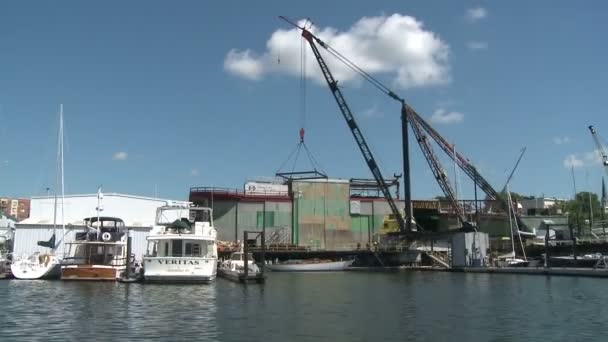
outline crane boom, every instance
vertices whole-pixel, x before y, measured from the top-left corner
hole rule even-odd
[[[594,126],[593,127],[592,125],[588,127],[590,131],[597,149],[599,155],[602,161],[606,175],[608,175],[608,153],[606,149],[602,143],[600,138]]]
[[[447,176],[433,150],[428,138],[420,126],[419,122],[413,121],[412,122],[411,126],[418,143],[433,174],[439,185],[446,196],[452,203],[457,216],[463,224],[467,224],[466,216],[462,207],[458,203],[455,193],[448,180]],[[407,105],[406,109],[408,113],[411,113],[411,109]]]
[[[335,99],[346,122],[372,174],[389,205],[393,214],[395,217],[399,226],[399,230],[403,233],[407,230],[406,223],[390,193],[389,189],[368,145],[346,101],[333,76],[316,45],[315,40],[319,45],[324,46],[324,42],[314,36],[306,28],[300,27],[302,31],[302,36],[309,44],[317,61],[331,92]]]
[[[485,178],[481,176],[473,165],[465,158],[457,152],[455,153],[452,145],[448,142],[429,124],[419,115],[414,111],[411,112],[412,119],[420,124],[420,125],[449,157],[457,163],[457,164],[471,180],[475,180],[480,188],[488,195],[489,199],[494,200],[500,199],[498,193]]]

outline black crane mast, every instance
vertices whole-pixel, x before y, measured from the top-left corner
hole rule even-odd
[[[410,124],[419,145],[440,187],[453,206],[457,216],[465,226],[470,226],[463,209],[459,204],[448,178],[432,148],[429,137],[435,141],[439,146],[486,194],[490,200],[499,200],[506,203],[486,179],[481,176],[473,165],[460,154],[454,151],[453,146],[445,139],[397,94],[314,35],[305,27],[300,26],[287,18],[281,16],[281,18],[302,31],[302,37],[309,43],[326,81],[365,159],[368,166],[387,201],[398,223],[402,233],[411,231],[412,225],[411,189],[409,166],[408,123]],[[322,47],[381,91],[393,99],[401,103],[401,110],[403,145],[403,149],[405,205],[405,214],[406,220],[403,219],[390,193],[378,166],[357,124],[351,111],[325,61],[319,51],[317,44]]]
[[[379,167],[354,117],[341,91],[338,86],[338,82],[334,78],[327,65],[316,46],[315,41],[320,45],[325,47],[325,43],[311,34],[306,28],[300,27],[302,31],[302,36],[309,44],[317,61],[331,92],[335,99],[346,122],[372,174],[389,205],[394,216],[398,223],[401,233],[407,230],[405,221],[393,199]]]

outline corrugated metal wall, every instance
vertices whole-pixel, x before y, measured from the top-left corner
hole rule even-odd
[[[351,247],[354,242],[349,209],[349,182],[316,181],[310,182],[304,181],[292,182],[292,191],[297,195],[294,195],[294,206],[296,206],[296,214],[297,226],[294,230],[294,241],[299,245],[322,249],[339,249]]]
[[[277,202],[267,201],[264,205],[264,202],[240,202],[236,200],[217,200],[213,202],[214,218],[214,223],[218,232],[218,240],[225,241],[243,240],[243,231],[261,231],[265,223],[267,230],[267,235],[271,234],[274,230],[281,229],[285,230],[290,242],[292,221],[291,210],[291,203],[287,202]]]
[[[250,203],[247,202],[243,203],[238,203],[238,219],[237,236],[237,240],[243,240],[243,231],[256,231],[262,229],[263,218],[261,213],[263,213],[263,203]]]
[[[218,232],[218,240],[225,241],[232,241],[235,239],[236,229],[236,201],[220,201],[218,200],[213,202],[213,211],[214,225]]]
[[[49,249],[37,245],[37,241],[48,241],[52,235],[53,231],[52,225],[17,224],[17,228],[15,232],[14,245],[13,253],[18,256],[26,255],[30,255],[36,252],[44,253],[49,251]],[[132,244],[132,253],[135,254],[137,260],[141,260],[146,250],[147,246],[146,238],[149,234],[151,228],[143,227],[136,227],[131,228]],[[75,232],[80,232],[84,231],[84,227],[80,226],[70,226],[66,228],[66,236],[64,240],[61,226],[56,231],[56,242],[58,246],[56,251],[58,255],[63,255],[64,242],[70,242],[74,240]],[[66,245],[66,254],[70,248]]]

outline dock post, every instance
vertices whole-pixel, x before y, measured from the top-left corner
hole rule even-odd
[[[131,277],[131,262],[132,245],[131,230],[128,226],[127,229],[127,241],[126,252],[127,256],[126,265],[126,271],[125,275],[126,279],[130,279]]]
[[[261,264],[260,271],[262,279],[264,279],[265,259],[265,251],[266,247],[265,242],[265,224],[261,233]]]
[[[244,262],[245,282],[248,278],[248,236],[248,232],[246,231],[244,231]]]
[[[547,226],[546,228],[545,241],[545,256],[544,267],[547,268],[549,267],[549,250],[550,230],[550,226]]]

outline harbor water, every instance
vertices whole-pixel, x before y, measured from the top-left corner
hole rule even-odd
[[[550,341],[605,340],[608,294],[605,290],[607,280],[575,277],[419,272],[363,272],[309,273],[269,273],[266,284],[245,286],[220,279],[208,285],[155,285],[90,282],[36,281],[0,280],[0,316],[2,341],[80,341],[84,340],[111,341],[187,340],[194,341],[489,341],[540,340]]]

